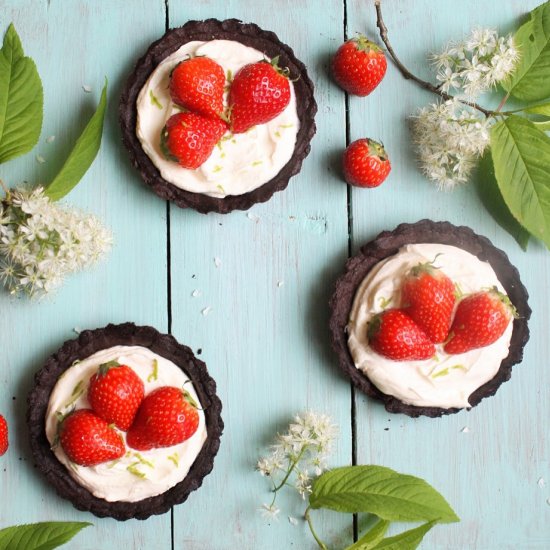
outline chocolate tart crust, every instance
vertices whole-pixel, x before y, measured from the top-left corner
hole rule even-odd
[[[69,500],[77,509],[90,512],[99,517],[112,517],[118,520],[126,520],[132,518],[145,519],[152,515],[165,513],[174,505],[184,502],[192,491],[200,487],[205,476],[212,470],[214,458],[218,451],[223,427],[221,415],[222,404],[216,393],[216,383],[209,375],[205,364],[194,356],[190,348],[180,344],[170,335],[160,333],[152,327],[126,323],[118,325],[109,325],[101,329],[83,331],[77,339],[65,342],[59,350],[47,359],[43,367],[35,376],[35,385],[28,397],[27,422],[33,458],[36,466],[54,487],[60,496]],[[58,379],[75,361],[84,359],[101,350],[118,345],[142,346],[172,361],[189,376],[204,408],[207,430],[207,439],[185,478],[176,485],[162,494],[135,502],[110,502],[96,497],[72,478],[64,465],[60,463],[51,450],[45,431],[45,418],[50,395]]]
[[[203,21],[190,21],[181,27],[170,30],[159,40],[152,44],[143,57],[139,59],[122,92],[119,107],[119,121],[121,126],[123,142],[129,152],[132,165],[138,169],[144,181],[161,198],[172,201],[181,208],[192,208],[201,213],[216,212],[224,214],[232,211],[249,209],[253,204],[267,201],[276,192],[286,188],[291,177],[299,172],[303,161],[310,151],[310,142],[316,131],[314,119],[317,109],[313,93],[313,84],[308,75],[305,65],[296,58],[292,49],[280,41],[275,33],[263,30],[255,24],[243,23],[235,18],[226,20],[208,19]],[[297,100],[297,113],[301,123],[292,157],[276,176],[258,188],[245,194],[217,198],[183,190],[163,179],[156,167],[143,150],[136,133],[137,111],[136,102],[140,91],[159,63],[189,41],[209,41],[215,39],[234,40],[263,52],[269,58],[279,55],[279,66],[289,68]]]
[[[458,412],[463,409],[456,408],[422,407],[406,404],[395,397],[382,393],[354,363],[347,344],[348,338],[346,328],[356,291],[370,269],[380,261],[396,254],[401,247],[407,244],[432,243],[452,245],[467,251],[478,257],[482,261],[489,262],[518,312],[518,317],[513,322],[513,329],[508,356],[503,360],[495,377],[470,394],[469,401],[472,407],[477,405],[483,398],[494,395],[500,385],[510,379],[513,365],[521,362],[523,355],[523,349],[529,338],[528,322],[531,312],[528,302],[528,292],[521,282],[518,270],[510,262],[504,252],[494,247],[488,239],[474,233],[470,228],[463,226],[455,226],[447,222],[434,222],[426,219],[412,224],[401,224],[395,230],[382,232],[373,240],[362,246],[357,255],[347,261],[344,274],[336,281],[334,292],[330,301],[331,314],[330,321],[330,334],[333,348],[338,355],[340,367],[358,388],[371,397],[383,401],[386,409],[393,413],[401,413],[414,417],[420,416],[437,417]]]

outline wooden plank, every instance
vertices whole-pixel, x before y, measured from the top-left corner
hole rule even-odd
[[[355,250],[382,230],[391,229],[401,222],[427,218],[468,225],[481,234],[488,236],[496,246],[505,250],[518,268],[531,296],[530,302],[535,310],[531,323],[532,338],[527,347],[523,364],[515,367],[511,381],[502,386],[496,396],[484,401],[469,413],[465,411],[439,420],[424,418],[414,420],[402,415],[390,415],[377,403],[359,394],[357,401],[358,458],[361,463],[377,463],[426,478],[446,496],[462,519],[462,523],[437,528],[427,536],[423,547],[438,550],[467,548],[471,550],[537,549],[547,548],[549,543],[547,489],[539,487],[538,480],[549,478],[548,420],[549,415],[548,370],[539,360],[550,352],[539,304],[547,304],[550,258],[540,245],[533,246],[524,254],[511,238],[498,227],[484,210],[473,188],[467,186],[447,194],[438,192],[417,170],[406,123],[409,115],[435,98],[401,77],[391,64],[385,80],[372,95],[363,99],[351,98],[351,139],[367,136],[384,141],[393,163],[393,170],[387,182],[375,191],[353,190],[353,246]],[[425,59],[426,53],[440,50],[448,40],[459,39],[476,26],[498,27],[510,31],[525,12],[539,4],[536,0],[525,2],[486,1],[482,6],[473,0],[440,2],[396,0],[382,3],[390,38],[397,53],[408,68],[424,77],[430,76]],[[357,30],[377,38],[376,17],[373,5],[362,2],[348,2],[350,36]],[[471,432],[461,433],[466,425]]]
[[[163,201],[154,201],[134,170],[130,166],[121,144],[117,118],[117,104],[122,83],[147,45],[165,29],[165,13],[163,0],[132,2],[132,9],[121,3],[80,0],[69,3],[56,0],[38,2],[28,1],[2,2],[2,35],[10,21],[14,21],[26,51],[36,62],[44,84],[45,102],[44,126],[40,142],[33,152],[2,167],[2,178],[11,185],[27,180],[32,182],[49,181],[60,167],[97,103],[105,75],[110,78],[109,107],[100,154],[80,186],[69,195],[68,203],[98,215],[113,230],[115,246],[108,260],[94,269],[72,277],[56,295],[41,302],[14,299],[0,291],[1,382],[0,411],[7,415],[12,432],[10,451],[0,461],[1,526],[27,522],[51,520],[90,521],[95,524],[78,535],[70,548],[171,548],[170,514],[141,522],[134,520],[124,523],[79,512],[68,502],[58,497],[33,468],[26,439],[25,414],[26,396],[33,383],[33,376],[45,359],[67,339],[75,337],[74,328],[95,328],[111,322],[134,321],[141,324],[151,324],[162,330],[167,330],[166,239],[166,210]],[[47,163],[38,165],[35,154],[43,155]],[[45,139],[53,134],[56,141],[46,144]],[[84,92],[83,84],[93,88],[90,94]]]
[[[256,512],[263,502],[269,502],[268,481],[252,471],[259,454],[265,451],[276,431],[284,430],[293,414],[308,408],[332,415],[342,430],[333,464],[350,463],[351,453],[349,385],[338,373],[327,340],[327,302],[336,273],[345,256],[347,244],[346,189],[331,172],[330,160],[334,150],[345,142],[343,95],[336,92],[326,79],[326,63],[333,46],[343,35],[342,2],[332,1],[315,16],[315,24],[308,23],[312,3],[279,2],[275,11],[266,3],[249,0],[230,3],[219,2],[188,4],[169,2],[170,26],[178,26],[190,19],[238,17],[276,32],[306,64],[317,87],[315,95],[320,106],[317,135],[301,173],[291,181],[289,188],[263,205],[254,206],[249,213],[204,216],[171,208],[173,332],[177,338],[199,350],[218,383],[226,429],[213,473],[206,480],[202,489],[190,497],[188,504],[174,509],[174,546],[199,549],[261,548],[268,549],[317,547],[302,520],[305,505],[296,498],[281,500],[282,509],[280,521],[269,524]],[[350,518],[336,514],[316,514],[317,526],[328,541],[339,539],[339,546],[350,539]],[[299,518],[298,526],[289,524],[288,515]],[[201,315],[202,308],[213,307],[206,317]],[[191,297],[196,288],[203,292],[201,297]],[[223,262],[217,269],[214,260],[217,256]]]

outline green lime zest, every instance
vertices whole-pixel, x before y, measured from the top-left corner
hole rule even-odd
[[[162,104],[160,102],[153,92],[152,88],[149,92],[149,93],[151,104],[162,110],[163,108]]]
[[[159,360],[155,359],[153,361],[153,365],[151,374],[147,377],[147,382],[151,382],[158,379],[158,361]]]

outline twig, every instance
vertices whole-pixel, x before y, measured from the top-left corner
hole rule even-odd
[[[396,66],[399,70],[405,79],[413,80],[423,88],[441,97],[445,100],[453,100],[455,97],[443,91],[438,87],[429,82],[423,80],[412,73],[404,66],[395,53],[388,38],[388,30],[383,20],[381,8],[381,0],[374,0],[377,16],[377,26],[380,32],[380,36],[385,45],[387,50]],[[478,110],[487,116],[493,116],[498,113],[486,109],[474,102],[470,102],[460,99],[459,101]]]

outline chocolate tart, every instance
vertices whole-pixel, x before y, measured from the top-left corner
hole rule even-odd
[[[387,411],[394,413],[402,413],[412,417],[423,415],[430,417],[437,417],[458,412],[460,408],[423,407],[408,404],[379,390],[355,364],[348,348],[347,326],[356,291],[363,280],[372,268],[379,262],[396,254],[401,247],[408,244],[430,243],[451,245],[465,250],[490,264],[518,312],[518,316],[514,321],[508,356],[502,361],[499,369],[495,376],[472,393],[469,397],[470,406],[476,406],[484,398],[495,394],[501,384],[510,379],[513,365],[521,362],[523,355],[523,349],[529,338],[528,322],[531,312],[528,302],[528,294],[520,279],[518,270],[512,265],[504,252],[494,247],[488,239],[478,235],[469,228],[462,226],[455,226],[447,222],[434,222],[427,219],[411,224],[401,224],[395,230],[382,232],[373,240],[361,247],[357,255],[347,261],[344,274],[336,281],[334,292],[330,301],[331,314],[330,321],[330,334],[333,348],[338,355],[340,367],[358,388],[369,396],[382,401]]]
[[[316,131],[314,119],[317,109],[313,93],[313,84],[308,75],[305,65],[296,58],[292,49],[280,41],[274,32],[266,31],[254,24],[242,22],[236,19],[223,20],[209,19],[202,21],[190,21],[181,27],[170,30],[162,38],[151,45],[143,57],[139,59],[133,71],[128,78],[122,93],[119,106],[119,119],[122,131],[123,142],[129,152],[131,162],[139,171],[143,180],[161,198],[172,201],[181,208],[192,208],[201,213],[215,212],[224,214],[236,210],[247,210],[254,204],[268,201],[275,192],[285,189],[291,177],[299,172],[303,161],[310,151],[310,142]],[[279,55],[279,66],[289,68],[297,100],[297,112],[300,123],[293,154],[277,175],[256,189],[241,195],[228,195],[222,199],[184,190],[163,179],[159,171],[144,151],[136,134],[137,112],[136,103],[139,93],[153,71],[163,60],[189,41],[209,41],[215,39],[233,40],[254,48],[271,58]]]
[[[77,339],[65,342],[59,350],[47,359],[43,367],[35,376],[35,384],[28,397],[27,423],[29,431],[31,451],[36,465],[60,496],[69,500],[79,510],[91,512],[99,517],[112,517],[118,520],[145,519],[152,515],[165,513],[174,505],[184,502],[191,492],[199,488],[205,476],[211,472],[215,456],[218,452],[223,426],[221,415],[222,404],[216,393],[216,383],[209,375],[205,364],[194,356],[190,348],[180,344],[170,335],[160,333],[151,327],[126,323],[119,325],[109,325],[101,329],[83,331]],[[56,457],[50,447],[45,430],[46,413],[51,392],[60,376],[76,361],[84,359],[97,352],[118,345],[141,346],[175,363],[191,380],[203,407],[206,421],[207,437],[197,457],[183,480],[162,494],[134,502],[109,502],[95,496],[71,477],[66,468]]]

